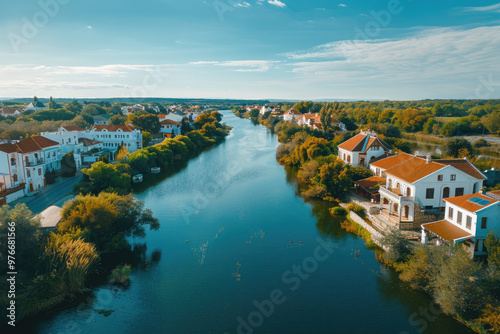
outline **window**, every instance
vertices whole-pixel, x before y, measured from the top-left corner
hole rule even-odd
[[[451,174],[450,177],[450,181],[455,181],[456,179],[456,174]]]
[[[481,225],[481,229],[486,229],[487,227],[487,217],[482,217]]]
[[[426,191],[426,199],[433,199],[434,197],[434,188],[427,188]]]
[[[479,248],[479,246],[480,240],[475,240],[475,244],[474,251],[477,252]]]
[[[462,196],[464,193],[464,188],[462,187],[460,188],[456,188],[455,191],[455,197],[458,196]]]
[[[472,221],[472,217],[468,216],[467,215],[466,222],[466,227],[469,229],[471,229]]]
[[[459,211],[457,213],[457,223],[460,224],[462,223],[462,213],[463,212]]]
[[[13,182],[17,182],[18,180],[17,174],[13,174]]]
[[[31,177],[31,174],[29,169],[27,169],[27,177]]]
[[[443,181],[443,175],[438,175],[437,181],[438,180],[439,181]]]
[[[449,219],[453,219],[453,208],[450,207],[449,210],[449,214],[448,215]]]
[[[38,175],[42,175],[42,170],[40,167],[38,170]]]

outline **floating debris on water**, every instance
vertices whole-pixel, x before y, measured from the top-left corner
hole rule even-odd
[[[240,262],[238,261],[236,265],[236,272],[234,273],[232,273],[232,277],[233,275],[236,279],[236,281],[240,281],[241,279],[241,273],[240,275],[239,270],[241,266]]]

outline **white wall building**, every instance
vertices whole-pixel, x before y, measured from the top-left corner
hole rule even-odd
[[[86,131],[86,130],[77,126],[64,126],[59,128],[56,132],[42,132],[41,135],[42,136],[57,142],[61,145],[63,155],[69,152],[73,151],[75,161],[77,170],[81,170],[82,166],[81,154],[83,151],[83,144],[78,141]]]
[[[27,111],[31,111],[29,110],[38,111],[47,109],[49,108],[42,103],[43,102],[37,101],[33,101],[24,109]]]
[[[413,222],[415,218],[415,205],[418,204],[421,209],[430,210],[437,210],[445,206],[444,199],[478,192],[482,187],[485,178],[467,159],[439,160],[431,161],[430,157],[426,159],[415,156],[401,162],[391,157],[375,162],[375,166],[383,165],[384,160],[393,161],[395,166],[383,170],[387,181],[385,187],[380,187],[380,208],[383,215],[399,224],[403,222]]]
[[[130,154],[142,148],[142,134],[140,130],[135,129],[133,130],[127,126],[123,125],[93,125],[89,131],[82,134],[82,138],[94,139],[103,143],[103,148],[106,149],[115,150],[124,145]]]
[[[369,164],[376,159],[391,152],[391,146],[381,139],[372,131],[361,131],[361,133],[346,141],[338,145],[338,158],[346,163],[355,167],[368,167]]]
[[[160,133],[161,133],[165,136],[170,137],[172,138],[181,134],[181,123],[177,122],[167,119],[164,120],[160,122],[161,126]]]
[[[467,246],[472,255],[486,255],[487,253],[485,242],[487,235],[491,230],[496,236],[500,236],[500,203],[498,200],[480,193],[475,193],[446,199],[445,220],[422,224],[422,243],[426,244],[430,236],[436,236],[438,244],[445,242],[453,243],[462,242]]]
[[[62,149],[59,143],[41,136],[35,136],[13,143],[9,143],[0,145],[0,184],[0,195],[0,203],[10,202],[26,194],[27,195],[34,193],[46,185],[45,172],[48,170],[57,172],[61,170]]]
[[[300,116],[303,115],[295,109],[292,108],[283,114],[283,116],[282,116],[284,121],[289,122],[295,120]]]

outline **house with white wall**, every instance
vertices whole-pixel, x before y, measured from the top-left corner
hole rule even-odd
[[[268,105],[264,105],[260,110],[259,114],[262,115],[263,115],[267,112],[272,112],[273,108]]]
[[[380,156],[386,155],[391,152],[392,148],[387,143],[377,136],[375,132],[369,130],[367,131],[361,131],[361,133],[346,141],[338,145],[338,158],[342,160],[345,163],[357,167],[368,167],[370,163]]]
[[[302,115],[300,112],[293,108],[289,110],[282,115],[284,121],[286,122],[290,122],[297,119],[298,117]]]
[[[39,111],[48,109],[48,107],[46,106],[41,102],[37,100],[35,100],[29,104],[28,105],[25,109],[27,111]]]
[[[47,170],[59,172],[61,170],[62,150],[61,145],[57,142],[41,136],[34,136],[12,143],[0,144],[0,184],[0,203],[7,203],[25,195],[29,195],[34,193],[46,185],[45,174]]]
[[[370,169],[374,174],[375,176],[384,177],[385,179],[385,170],[393,167],[414,157],[414,155],[409,154],[405,153],[395,154],[397,155],[387,156],[384,155],[373,160],[369,165]]]
[[[297,125],[302,126],[306,126],[315,129],[321,129],[322,125],[321,120],[321,115],[317,113],[315,114],[310,113],[307,113],[303,114],[297,118]],[[346,128],[344,124],[332,117],[331,118],[331,126],[340,128],[341,131],[346,131]]]
[[[485,242],[488,233],[492,231],[495,235],[500,236],[500,201],[492,197],[478,193],[448,198],[444,200],[446,204],[445,209],[445,218],[443,220],[422,224],[422,235],[421,242],[426,245],[431,237],[435,237],[436,244],[440,244],[444,242],[451,243],[462,243],[467,246],[470,253],[474,256],[487,254]]]
[[[0,107],[0,116],[6,117],[11,116],[16,117],[21,115],[22,111],[17,108],[6,107],[2,107],[1,109]]]
[[[124,125],[93,125],[90,130],[82,134],[81,133],[81,138],[85,138],[94,139],[103,143],[103,149],[116,150],[121,146],[124,145],[130,154],[142,148],[142,134],[140,130],[134,129],[133,130],[129,127]]]
[[[63,155],[72,151],[73,151],[75,161],[77,170],[82,168],[81,154],[83,151],[83,144],[79,142],[79,138],[87,131],[79,126],[61,126],[57,131],[53,132],[43,132],[39,135],[57,142],[61,145]]]
[[[395,166],[385,169],[386,185],[380,187],[380,210],[382,215],[398,224],[414,222],[417,211],[424,210],[437,212],[445,207],[444,199],[459,196],[476,193],[482,188],[485,177],[467,159],[437,160],[433,161],[429,158],[415,156],[402,162],[393,159]]]

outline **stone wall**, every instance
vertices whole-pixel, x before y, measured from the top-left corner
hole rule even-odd
[[[425,210],[422,210],[419,204],[415,203],[414,213],[415,219],[414,218],[413,228],[416,229],[420,229],[422,224],[425,223],[441,220],[442,216],[438,214],[434,214],[426,213]]]
[[[379,241],[383,238],[383,234],[382,234],[373,227],[370,225],[362,218],[354,212],[350,210],[349,214],[350,218],[369,232],[374,243],[385,249]],[[341,204],[344,208],[348,205],[345,204]]]

